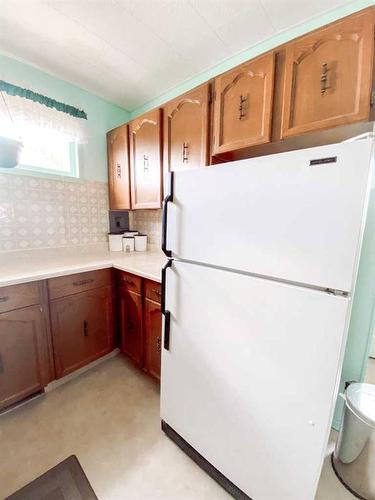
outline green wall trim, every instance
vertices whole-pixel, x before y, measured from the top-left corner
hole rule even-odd
[[[166,102],[188,91],[218,75],[225,72],[242,63],[298,37],[341,18],[370,6],[375,5],[375,0],[356,0],[347,5],[333,10],[313,18],[306,22],[283,31],[227,59],[221,63],[211,68],[184,82],[154,99],[130,111],[130,118],[132,119],[154,108],[162,105]]]

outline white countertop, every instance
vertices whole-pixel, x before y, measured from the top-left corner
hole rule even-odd
[[[159,282],[161,281],[161,269],[167,259],[160,250],[127,253],[119,252],[109,252],[107,245],[100,244],[86,247],[67,247],[21,251],[4,252],[0,253],[0,286],[5,286],[87,271],[112,267],[125,271]]]

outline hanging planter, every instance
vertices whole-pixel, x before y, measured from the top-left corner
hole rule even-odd
[[[22,142],[18,140],[12,138],[0,136],[0,168],[15,168],[19,163],[19,159],[21,150],[23,146]],[[10,111],[5,100],[3,92],[1,92],[2,99],[7,110],[11,124],[13,124],[13,119],[11,115]]]
[[[19,158],[22,148],[23,144],[19,141],[14,139],[3,137],[0,136],[0,168],[13,168],[17,166],[19,162]]]

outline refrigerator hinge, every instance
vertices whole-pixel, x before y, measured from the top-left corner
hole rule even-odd
[[[348,296],[348,292],[346,292],[341,290],[335,289],[327,288],[325,289],[326,293],[327,293],[331,295],[346,297]]]

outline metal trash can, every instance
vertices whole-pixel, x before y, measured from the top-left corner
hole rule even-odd
[[[336,446],[331,458],[333,468],[338,478],[345,487],[356,497],[365,500],[375,500],[375,385],[363,383],[353,383],[347,389],[344,397],[345,401],[345,407],[340,430]]]

